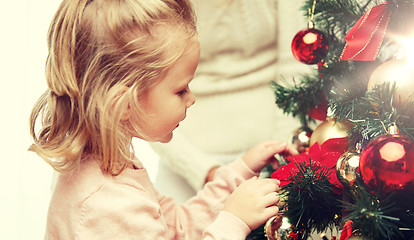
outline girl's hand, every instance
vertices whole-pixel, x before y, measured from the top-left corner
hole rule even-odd
[[[280,198],[277,192],[279,189],[280,182],[275,179],[259,179],[254,177],[244,182],[231,194],[226,203],[223,210],[231,213],[242,220],[252,231],[264,223],[270,218],[278,213],[279,209],[276,205],[279,202]]]
[[[276,154],[280,154],[284,156],[294,155],[299,154],[297,150],[291,146],[290,146],[283,142],[277,141],[265,141],[267,142],[262,142],[256,145],[246,152],[242,157],[242,158],[249,168],[255,172],[260,172],[265,166],[269,164],[273,164],[274,169],[279,168],[277,159],[273,156]]]

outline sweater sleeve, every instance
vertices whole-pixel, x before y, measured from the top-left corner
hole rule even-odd
[[[220,161],[217,160],[208,156],[202,152],[193,144],[187,140],[185,136],[177,129],[174,133],[174,138],[168,143],[151,143],[151,147],[159,154],[160,160],[174,172],[184,177],[189,184],[196,190],[200,190],[204,184],[208,171],[214,166],[221,165]]]
[[[225,211],[221,211],[218,215],[215,221],[210,225],[209,225],[203,233],[202,239],[206,240],[210,240],[217,239],[216,235],[220,235],[220,239],[226,239],[239,240],[245,239],[250,232],[250,228],[242,221],[238,218],[231,214]]]
[[[214,181],[207,183],[203,189],[198,192],[196,196],[190,199],[184,205],[177,205],[171,198],[160,196],[159,202],[166,221],[171,233],[175,233],[179,236],[185,239],[200,239],[202,235],[207,239],[244,239],[250,231],[250,230],[241,220],[227,212],[222,212],[224,204],[231,193],[245,180],[258,175],[250,170],[241,158],[240,158],[228,165],[220,167],[217,171]],[[233,233],[229,230],[235,228],[239,229]]]

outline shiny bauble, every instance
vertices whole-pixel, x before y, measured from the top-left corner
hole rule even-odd
[[[268,240],[279,240],[286,239],[289,235],[291,230],[291,226],[288,222],[287,218],[284,218],[282,214],[278,213],[277,215],[269,219],[266,223],[264,228],[265,234]]]
[[[346,152],[340,156],[337,162],[336,169],[337,176],[339,181],[345,186],[349,187],[353,187],[355,183],[357,172],[359,166],[360,156],[360,152],[357,150],[352,150]]]
[[[282,226],[282,222],[283,216],[279,214],[275,215],[277,216],[274,216],[267,221],[264,228],[265,232],[265,236],[266,236],[268,240],[277,240],[277,230]]]
[[[319,62],[327,56],[329,45],[328,39],[323,32],[313,28],[307,28],[298,32],[294,37],[292,41],[291,48],[293,54],[296,59],[301,62],[307,64],[315,64]]]
[[[361,177],[367,188],[370,192],[385,194],[394,193],[402,199],[406,196],[412,197],[414,193],[414,145],[412,139],[404,135],[396,134],[386,134],[373,139],[361,152],[359,167]]]
[[[291,145],[295,147],[299,152],[304,152],[310,145],[310,138],[312,134],[313,131],[308,127],[302,126],[294,131],[290,141]]]
[[[314,130],[311,136],[310,142],[310,146],[311,146],[317,142],[321,145],[327,140],[333,138],[339,138],[346,137],[348,136],[348,132],[351,128],[353,124],[346,120],[342,121],[334,122],[336,121],[330,118],[318,125]]]
[[[393,106],[397,108],[397,109],[402,108],[404,103],[409,102],[414,100],[414,65],[412,62],[402,59],[393,59],[382,64],[377,68],[374,71],[371,75],[368,84],[367,89],[370,90],[374,88],[374,86],[383,84],[388,82],[392,85],[395,81],[396,86],[396,90],[393,97]],[[378,106],[373,105],[374,108]]]

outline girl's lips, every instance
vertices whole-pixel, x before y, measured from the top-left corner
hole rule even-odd
[[[177,129],[179,127],[179,123],[185,119],[186,117],[185,115],[184,117],[176,126]]]

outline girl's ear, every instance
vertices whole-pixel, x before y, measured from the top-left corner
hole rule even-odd
[[[130,88],[126,86],[122,86],[118,91],[115,97],[114,98],[113,107],[116,107],[114,106],[120,103],[117,101],[121,101],[121,99],[126,102],[126,106],[121,109],[123,109],[121,113],[120,114],[120,120],[123,121],[129,120],[130,116],[131,108],[129,101],[125,98],[129,98],[126,96],[129,89]]]
[[[124,112],[121,115],[120,121],[121,119],[121,121],[125,121],[129,120],[130,116],[131,108],[129,102],[128,102],[126,107],[125,108]]]

